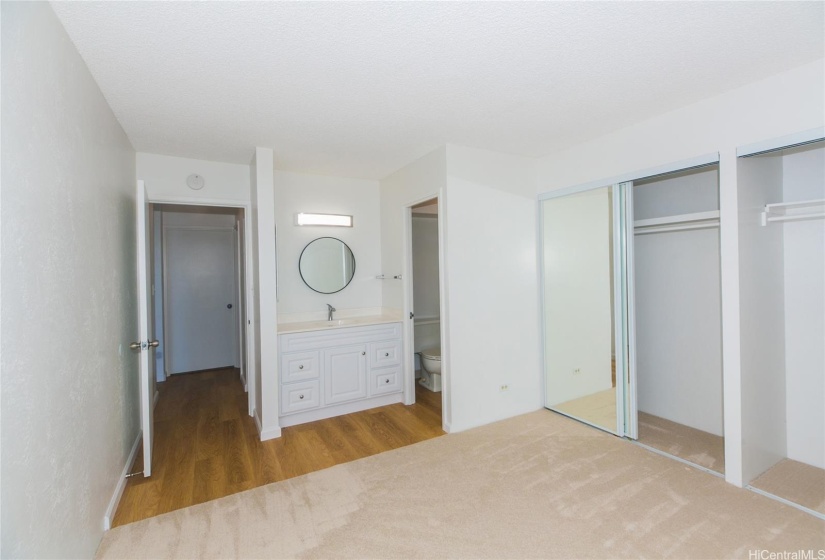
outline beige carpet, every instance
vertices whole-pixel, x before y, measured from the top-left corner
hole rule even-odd
[[[825,514],[825,470],[796,461],[785,459],[775,465],[752,482],[751,485],[757,488],[819,512]]]
[[[747,490],[738,489],[714,477],[557,414],[543,410],[461,433],[449,435],[113,529],[104,536],[97,558],[712,558],[749,558],[749,550],[793,551],[825,548],[825,522]]]
[[[720,473],[724,473],[724,438],[655,416],[640,411],[638,415],[638,442],[645,444],[675,456]]]
[[[616,391],[615,387],[597,393],[552,406],[552,409],[586,421],[615,433],[617,417],[616,404]]]

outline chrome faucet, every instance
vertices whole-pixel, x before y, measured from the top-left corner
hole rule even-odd
[[[334,307],[329,304],[327,304],[328,310],[328,321],[333,321],[333,314],[336,310]]]

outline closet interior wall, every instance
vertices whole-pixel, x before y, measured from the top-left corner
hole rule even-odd
[[[633,195],[634,220],[636,224],[657,218],[673,218],[673,229],[646,234],[637,226],[634,238],[636,364],[638,411],[718,436],[723,436],[720,259],[718,218],[714,225],[693,229],[697,225],[689,222],[680,224],[680,216],[719,211],[718,166],[714,165],[694,170],[674,173],[654,179],[634,182]]]
[[[743,480],[748,483],[784,458],[825,470],[825,282],[825,222],[822,218],[762,224],[762,213],[766,204],[796,202],[825,198],[825,142],[738,160],[739,213],[742,402]]]

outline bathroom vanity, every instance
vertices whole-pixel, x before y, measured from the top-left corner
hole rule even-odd
[[[300,323],[286,323],[279,326],[280,376],[280,426],[286,427],[399,402],[403,401],[402,325],[396,317],[375,316],[329,321],[316,321]]]

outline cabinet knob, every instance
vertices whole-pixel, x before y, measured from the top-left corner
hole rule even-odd
[[[389,353],[386,353],[384,354],[386,358],[387,357],[389,356]]]
[[[302,394],[300,395],[299,396],[299,400],[303,400],[304,399],[304,395]]]
[[[365,355],[365,353],[366,352],[362,351],[361,355]]]
[[[388,377],[385,381],[386,384],[389,384],[390,383],[390,379]]]
[[[303,365],[299,365],[299,369],[301,370],[305,368],[304,367]]]

